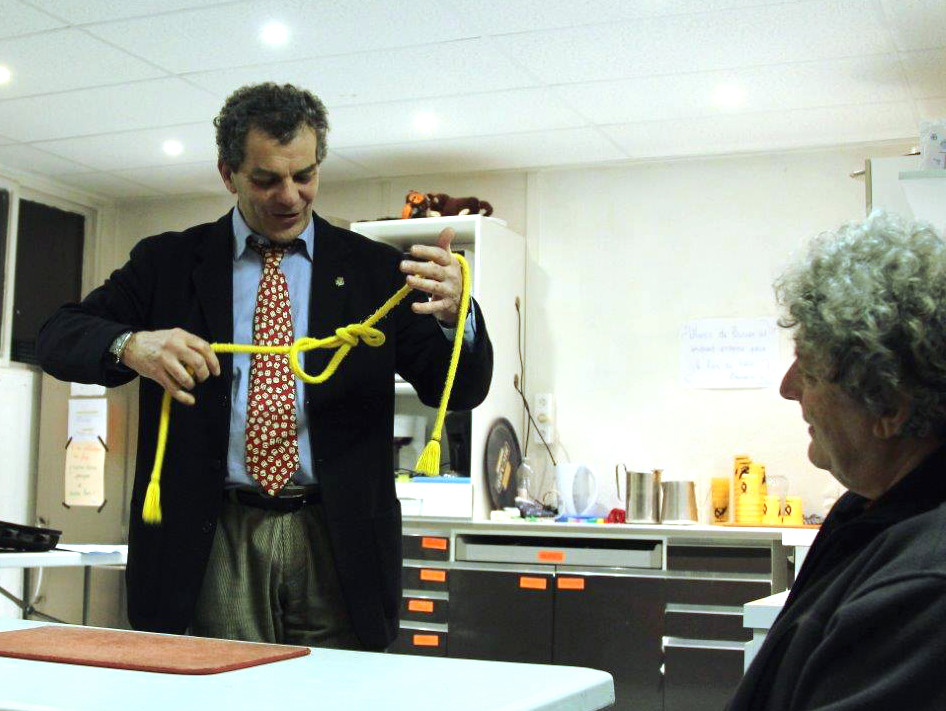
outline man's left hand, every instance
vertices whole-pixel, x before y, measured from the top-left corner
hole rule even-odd
[[[428,294],[429,298],[428,302],[414,302],[411,309],[417,314],[432,314],[445,326],[456,327],[462,291],[462,275],[459,263],[450,250],[450,243],[455,237],[454,229],[447,227],[439,234],[437,246],[423,245],[413,245],[410,250],[411,260],[402,261],[400,267],[402,272],[407,274],[407,283],[413,288]]]

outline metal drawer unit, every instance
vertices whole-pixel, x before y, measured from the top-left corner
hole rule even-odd
[[[742,676],[745,644],[752,634],[742,626],[742,606],[749,601],[767,596],[784,588],[787,582],[788,560],[787,550],[777,542],[766,545],[718,545],[693,542],[677,544],[671,542],[667,548],[666,597],[663,644],[664,668],[664,711],[685,711],[724,707]]]
[[[535,536],[505,536],[461,534],[457,536],[455,559],[460,561],[535,564],[626,568],[658,569],[662,567],[663,542],[656,540],[642,540],[623,538],[570,538]]]
[[[404,560],[402,570],[402,583],[403,587],[400,611],[399,637],[389,648],[389,652],[433,656],[446,656],[447,652],[449,597],[448,592],[452,549],[450,537],[439,533],[412,531],[402,534],[402,547]]]

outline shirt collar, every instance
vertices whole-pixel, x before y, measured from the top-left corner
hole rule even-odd
[[[247,249],[248,239],[253,238],[266,245],[269,241],[255,234],[245,221],[238,207],[234,207],[232,211],[232,226],[234,237],[234,261],[240,260],[244,255]],[[313,253],[314,241],[314,219],[310,218],[309,223],[301,234],[297,237],[293,247],[293,251],[297,250],[310,260]]]

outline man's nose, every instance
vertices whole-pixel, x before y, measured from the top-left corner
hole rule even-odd
[[[781,396],[786,399],[793,400],[799,400],[800,396],[799,383],[799,367],[797,357],[789,367],[782,380],[779,391]]]
[[[291,206],[297,202],[298,196],[298,190],[293,181],[283,181],[280,185],[275,195],[276,200],[282,205]]]

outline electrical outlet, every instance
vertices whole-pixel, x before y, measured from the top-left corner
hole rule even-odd
[[[541,443],[543,437],[548,446],[553,443],[555,427],[555,411],[554,398],[551,393],[543,393],[534,395],[534,402],[532,410],[532,414],[537,426],[537,431],[533,433],[533,442]]]

